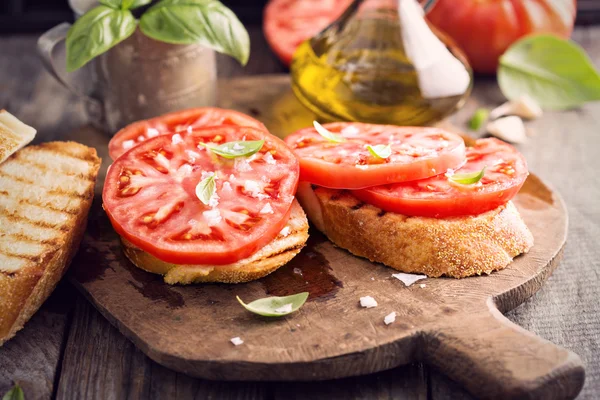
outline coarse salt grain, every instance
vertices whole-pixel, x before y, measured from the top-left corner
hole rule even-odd
[[[135,144],[135,141],[131,140],[125,140],[122,145],[123,149],[128,149],[132,148]]]
[[[246,172],[254,170],[253,169],[250,165],[246,158],[241,157],[235,159],[234,167],[236,171],[242,172]]]
[[[222,185],[222,190],[225,191],[230,192],[232,189],[231,184],[229,182],[225,181]]]
[[[372,308],[377,306],[378,305],[376,301],[373,297],[369,296],[365,296],[360,298],[360,305],[365,308]]]
[[[245,342],[239,337],[235,337],[230,339],[231,343],[232,343],[236,346],[243,344]]]
[[[425,288],[426,286],[426,284],[420,284],[419,287],[421,288]]]
[[[394,322],[396,318],[396,314],[397,313],[393,312],[384,317],[384,322],[387,326],[388,325]]]
[[[203,212],[203,216],[207,222],[208,226],[215,226],[217,225],[221,222],[222,218],[219,209],[218,210],[217,208],[206,211]]]
[[[267,164],[271,164],[272,165],[276,164],[276,161],[271,154],[272,153],[267,152],[263,157],[263,159]]]
[[[404,273],[396,273],[391,276],[403,282],[406,287],[410,286],[414,283],[419,280],[425,279],[428,277],[425,275],[408,274]]]
[[[290,234],[291,230],[292,229],[288,226],[285,226],[280,232],[281,235],[285,237],[286,237]]]
[[[184,142],[180,134],[177,133],[172,136],[172,144],[176,145]]]
[[[292,303],[288,303],[283,306],[279,307],[280,308],[275,309],[275,312],[280,313],[282,314],[291,312],[292,310]]]
[[[237,142],[235,142],[232,147],[232,149],[236,151],[242,150],[245,148],[242,146]]]
[[[157,136],[161,133],[156,129],[154,128],[147,128],[146,132],[146,136],[149,138],[152,138]]]
[[[260,214],[273,214],[274,212],[272,207],[270,203],[268,203],[260,210]]]

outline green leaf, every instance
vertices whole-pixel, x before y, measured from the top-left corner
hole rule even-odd
[[[121,0],[99,0],[99,3],[106,6],[116,9],[119,9],[121,6]]]
[[[471,118],[468,123],[470,129],[475,131],[480,129],[482,126],[487,120],[489,116],[489,110],[484,108],[480,108],[475,111],[475,112]]]
[[[123,6],[123,8],[128,9],[135,9],[149,4],[153,1],[151,0],[122,0]]]
[[[136,28],[136,20],[129,10],[114,9],[103,5],[91,9],[74,23],[67,34],[66,43],[67,54],[66,67],[67,71],[70,72],[77,70],[95,57],[105,52],[133,34]]]
[[[485,173],[486,167],[484,167],[481,171],[477,171],[469,173],[462,173],[450,175],[449,178],[453,182],[465,185],[469,185],[478,183],[483,177]]]
[[[392,150],[390,145],[378,145],[372,146],[367,144],[367,148],[370,153],[374,156],[379,158],[384,159],[388,158],[391,154]]]
[[[17,384],[15,384],[14,387],[3,396],[2,400],[24,400],[24,393],[20,386]]]
[[[214,194],[216,189],[215,178],[215,173],[198,183],[195,191],[197,196],[204,205],[209,205],[211,199]]]
[[[236,297],[240,304],[249,311],[262,316],[273,317],[278,317],[287,315],[298,310],[306,301],[309,295],[308,291],[284,297],[269,297],[256,300],[246,305],[237,295]]]
[[[149,4],[153,0],[99,0],[99,3],[115,9],[129,10],[133,9]]]
[[[234,141],[225,143],[221,145],[216,146],[212,146],[204,143],[199,144],[207,148],[212,152],[227,159],[231,159],[239,157],[247,157],[252,155],[259,151],[264,145],[264,140],[257,141]]]
[[[316,121],[312,121],[315,129],[320,135],[326,139],[331,142],[337,143],[341,143],[346,141],[346,139],[340,135],[332,133]]]
[[[590,101],[600,100],[600,76],[583,49],[575,43],[550,35],[536,35],[526,37],[513,44],[501,57],[499,62],[498,77],[499,86],[506,97],[511,100],[515,100],[524,95],[528,95],[543,108],[550,109],[566,109],[576,107]]]
[[[197,43],[234,57],[244,66],[248,61],[250,49],[250,42],[248,34],[243,25],[231,10],[218,1],[214,0],[163,0],[145,12],[140,21],[140,28],[144,34],[156,40],[177,44],[190,44]]]

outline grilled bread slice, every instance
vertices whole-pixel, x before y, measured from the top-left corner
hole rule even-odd
[[[348,191],[322,188],[301,181],[297,196],[312,223],[335,244],[357,255],[407,273],[421,273],[433,277],[445,276],[460,278],[487,273],[505,268],[515,256],[528,251],[533,246],[533,237],[512,202],[480,215],[440,219],[408,216],[386,212],[376,207],[361,202]]]
[[[54,289],[75,253],[85,230],[88,212],[94,195],[94,187],[100,163],[95,150],[73,142],[54,142],[23,148],[0,165],[0,345],[16,334],[37,310]]]
[[[188,284],[202,282],[212,282],[239,283],[251,281],[265,276],[284,265],[297,255],[304,246],[308,238],[308,223],[306,215],[296,200],[294,200],[291,213],[288,222],[276,238],[267,245],[251,256],[231,264],[214,266],[208,265],[178,265],[165,262],[136,247],[125,239],[121,238],[126,256],[138,267],[149,272],[164,275],[165,282],[171,284]]]
[[[0,110],[0,164],[8,158],[9,156],[29,143],[34,139],[36,133],[35,129],[25,124],[9,113],[5,110]]]

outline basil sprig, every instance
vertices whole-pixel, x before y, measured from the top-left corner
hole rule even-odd
[[[218,51],[232,56],[245,66],[249,58],[250,44],[248,33],[232,11],[217,0],[162,0],[143,13],[140,22],[140,30],[147,36],[159,41],[177,44],[200,44]],[[151,0],[100,0],[100,5],[90,10],[75,22],[67,34],[66,43],[67,54],[66,68],[69,73],[80,68],[92,59],[104,53],[133,34],[137,28],[138,22],[130,10],[152,3]]]
[[[498,72],[498,83],[504,95],[510,100],[516,100],[524,95],[528,95],[543,108],[550,109],[566,109],[576,107],[590,101],[600,100],[600,75],[582,48],[573,42],[550,35],[535,35],[526,37],[516,42],[500,57]]]
[[[215,176],[214,174],[199,182],[195,191],[196,195],[204,205],[209,205],[211,199],[215,192],[216,188],[215,180]]]
[[[24,400],[24,393],[21,387],[17,384],[15,384],[13,388],[5,394],[2,398],[2,400]]]
[[[381,145],[370,146],[372,145],[367,145],[367,148],[370,153],[371,154],[377,158],[386,159],[391,155],[392,151],[391,147],[388,143],[388,145],[384,145],[380,144]]]
[[[292,313],[298,310],[306,301],[309,295],[308,291],[292,295],[281,297],[269,297],[256,300],[248,304],[246,304],[241,300],[239,296],[235,296],[240,304],[249,311],[262,316],[273,317],[281,317]]]
[[[237,59],[242,65],[246,64],[249,58],[250,44],[249,36],[243,25],[231,10],[218,1],[214,0],[163,0],[153,6],[140,18],[140,29],[145,35],[160,41],[177,44],[189,44],[198,43],[222,53],[230,55]]]
[[[69,73],[81,67],[95,57],[105,52],[117,44],[126,39],[134,33],[137,23],[131,11],[114,8],[105,5],[101,5],[94,8],[82,16],[69,30],[66,39],[67,56],[66,63],[66,68]]]
[[[234,141],[215,146],[203,143],[199,143],[208,149],[212,152],[222,157],[229,159],[240,157],[247,157],[252,155],[259,151],[264,145],[264,140],[260,140],[258,141]]]
[[[465,173],[453,174],[448,177],[453,182],[465,185],[469,185],[478,183],[483,177],[485,173],[486,167],[484,167],[481,171],[477,171],[469,173]]]
[[[326,139],[331,142],[337,143],[341,143],[346,141],[346,139],[340,135],[331,132],[320,124],[319,122],[315,121],[313,121],[313,125],[315,129],[320,135]]]

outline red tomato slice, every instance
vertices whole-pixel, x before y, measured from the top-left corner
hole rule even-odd
[[[463,139],[457,135],[438,128],[410,127],[356,123],[330,123],[323,126],[331,132],[341,136],[347,140],[341,143],[333,143],[323,137],[313,128],[307,128],[296,132],[286,138],[286,142],[300,159],[301,173],[301,180],[325,187],[343,189],[358,189],[386,184],[427,178],[445,172],[449,169],[460,167],[465,161],[465,147]],[[370,145],[390,145],[392,152],[390,156],[384,159],[373,156],[365,146]]]
[[[265,9],[263,30],[268,43],[284,64],[289,65],[296,48],[304,41],[314,36],[338,18],[352,2],[352,0],[270,0]]]
[[[253,127],[266,130],[266,127],[259,121],[242,113],[236,111],[224,109],[207,107],[203,108],[196,108],[178,111],[166,114],[151,119],[139,121],[131,124],[125,127],[115,134],[109,143],[109,155],[114,160],[131,148],[148,139],[163,134],[180,132],[209,126],[227,125],[246,126]]]
[[[527,165],[523,156],[513,147],[497,139],[490,138],[477,140],[475,146],[467,148],[467,163],[455,173],[466,173],[480,171],[486,166],[484,177],[476,184],[464,185],[452,183],[445,174],[418,181],[374,187],[353,192],[359,199],[387,211],[413,216],[443,218],[455,216],[476,215],[496,208],[512,199],[520,189],[528,175]]]
[[[196,130],[191,133],[164,135],[146,141],[119,157],[108,171],[103,192],[104,207],[116,231],[122,236],[143,250],[166,262],[178,264],[228,264],[250,256],[274,239],[287,222],[298,183],[299,167],[296,158],[282,141],[263,130],[246,127],[220,126]],[[220,157],[201,146],[201,142],[218,144],[244,140],[265,140],[264,145],[259,152],[249,157],[239,157],[233,160]],[[196,186],[211,173],[216,173],[216,195],[207,206],[196,195]]]

